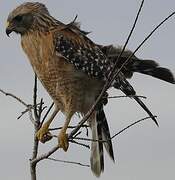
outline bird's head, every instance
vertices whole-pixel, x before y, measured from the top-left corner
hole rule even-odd
[[[27,2],[23,4],[22,4],[13,10],[9,15],[7,20],[6,33],[9,37],[9,35],[11,32],[15,32],[20,34],[22,35],[24,34],[33,28],[36,24],[43,23],[41,19],[45,15],[49,16],[49,13],[45,5],[37,2]]]

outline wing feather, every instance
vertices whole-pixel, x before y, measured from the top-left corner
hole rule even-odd
[[[60,31],[56,36],[56,40],[55,49],[58,54],[64,57],[67,61],[75,66],[75,68],[84,72],[89,76],[105,80],[111,70],[113,66],[113,64],[106,57],[97,45],[96,45],[90,40],[85,36],[84,37],[81,33],[81,36],[76,34],[75,32],[71,32],[71,30],[67,29]]]

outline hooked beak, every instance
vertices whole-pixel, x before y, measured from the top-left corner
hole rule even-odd
[[[8,37],[9,37],[9,36],[13,30],[13,28],[11,27],[9,22],[7,20],[6,29],[6,33]]]

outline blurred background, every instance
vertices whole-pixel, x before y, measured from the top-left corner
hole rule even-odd
[[[130,82],[136,90],[138,95],[143,95],[148,98],[144,101],[154,114],[158,116],[158,120],[161,126],[158,129],[151,120],[145,121],[124,132],[113,140],[115,157],[116,161],[115,164],[107,157],[105,157],[105,172],[101,175],[101,180],[109,179],[107,180],[119,179],[121,180],[174,179],[175,157],[175,86],[159,80],[136,73]],[[94,42],[105,45],[110,44],[119,45],[123,45],[131,28],[141,0],[109,0],[111,1],[99,0],[95,1],[91,0],[87,1],[77,0],[72,1],[66,0],[62,1],[44,0],[37,0],[40,2],[45,3],[52,15],[63,22],[67,23],[73,20],[77,13],[78,19],[82,24],[82,29],[88,31],[93,31],[89,36]],[[13,99],[0,94],[0,142],[1,146],[0,151],[0,179],[13,180],[25,180],[30,179],[29,162],[32,153],[33,137],[33,127],[26,113],[19,121],[17,118],[25,109],[22,105],[18,103]],[[24,2],[23,0],[0,0],[0,49],[1,53],[0,62],[0,88],[8,92],[11,92],[20,97],[28,104],[32,104],[32,96],[34,77],[32,69],[20,45],[20,36],[13,34],[8,38],[5,33],[5,25],[7,17],[10,11],[20,4]],[[142,47],[136,54],[139,58],[154,59],[163,66],[169,68],[175,73],[174,45],[175,39],[175,17],[173,17],[160,28]],[[127,48],[133,51],[149,32],[164,18],[173,11],[175,11],[175,1],[171,0],[164,1],[158,0],[145,2],[143,9],[136,28]],[[131,123],[137,120],[147,116],[147,115],[134,101],[128,98],[110,100],[109,104],[105,108],[112,135]],[[86,179],[91,180],[96,179],[88,168],[45,160],[40,163],[38,167],[38,179],[46,180],[50,179],[55,180],[61,178],[65,180],[70,179]],[[84,148],[71,144],[67,154],[60,150],[52,157],[89,164],[90,151]],[[52,102],[43,88],[39,83],[39,98],[43,97],[46,105],[48,105]],[[65,117],[59,113],[55,122],[54,127],[62,125]],[[56,142],[41,145],[41,152],[47,152]],[[120,91],[110,90],[110,95],[121,95]],[[79,119],[75,117],[71,124],[77,123]]]

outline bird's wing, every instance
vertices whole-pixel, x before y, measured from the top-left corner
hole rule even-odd
[[[82,33],[78,33],[78,31],[74,31],[73,29],[67,28],[65,27],[57,33],[55,33],[55,49],[58,56],[63,56],[66,60],[68,62],[74,65],[76,69],[80,70],[84,72],[89,76],[105,80],[107,80],[108,76],[110,73],[112,69],[114,64],[110,61],[100,49],[99,46],[94,43],[86,36]],[[154,122],[158,125],[157,121],[153,115],[145,105],[138,97],[134,96],[136,94],[134,89],[126,79],[122,72],[120,72],[117,77],[113,83],[113,86],[118,89],[119,89],[127,95],[129,96],[133,96],[133,97],[140,105],[152,118]]]
[[[105,79],[113,67],[113,64],[106,57],[99,47],[84,35],[80,32],[79,34],[68,28],[66,28],[62,30],[55,34],[55,50],[57,55],[60,56],[60,55],[64,57],[66,61],[74,65],[76,69],[80,70],[84,72],[89,76],[101,79]]]

